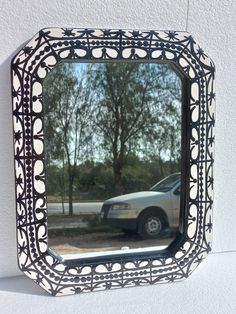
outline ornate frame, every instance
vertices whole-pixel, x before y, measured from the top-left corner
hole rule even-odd
[[[166,31],[108,30],[47,28],[40,31],[14,57],[11,63],[13,110],[16,194],[18,257],[19,268],[29,277],[52,295],[61,295],[100,290],[182,280],[190,275],[211,250],[212,229],[213,181],[215,103],[214,80],[215,69],[212,61],[187,32]],[[126,255],[109,256],[84,260],[64,260],[47,247],[47,209],[45,185],[43,139],[43,118],[42,83],[44,78],[58,62],[64,60],[132,60],[143,60],[154,62],[169,62],[185,77],[186,141],[185,145],[186,155],[185,188],[182,199],[183,210],[181,219],[182,223],[180,232],[177,238],[166,250]]]

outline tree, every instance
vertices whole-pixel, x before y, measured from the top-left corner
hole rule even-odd
[[[63,170],[58,172],[60,176],[61,188],[62,202],[67,191],[69,198],[69,214],[73,215],[73,193],[78,192],[81,181],[79,175],[82,163],[89,161],[95,164],[97,159],[108,167],[112,167],[114,182],[114,190],[117,195],[122,193],[122,184],[125,185],[124,170],[130,161],[132,156],[137,156],[137,160],[149,160],[151,165],[155,162],[158,169],[155,173],[161,173],[161,177],[177,170],[180,158],[181,122],[181,81],[169,66],[164,64],[144,63],[112,62],[108,63],[80,63],[76,64],[68,63],[61,63],[48,75],[44,82],[44,123],[46,154],[46,166],[55,165]],[[139,175],[140,188],[144,183]],[[132,170],[126,178],[134,176]]]
[[[116,63],[97,64],[93,72],[93,76],[91,76],[93,89],[96,91],[96,117],[95,124],[101,135],[101,142],[106,152],[111,155],[114,178],[115,194],[121,194],[121,177],[129,152],[141,150],[145,145],[145,142],[161,137],[159,123],[163,115],[162,108],[159,104],[166,102],[166,95],[165,91],[171,91],[171,86],[166,79],[166,75],[170,75],[170,68],[166,65],[161,64],[139,63]]]
[[[148,136],[149,140],[146,139],[144,146],[148,156],[153,160],[158,159],[160,164],[163,177],[173,172],[180,171],[181,151],[181,138],[182,116],[182,84],[181,80],[169,66],[162,75],[162,83],[161,84],[163,88],[159,90],[156,96],[156,103],[154,106],[158,111],[159,119],[158,123],[155,127],[154,132],[150,132]],[[165,163],[165,169],[162,167]],[[167,166],[169,163],[169,169]]]
[[[75,179],[78,160],[82,160],[87,153],[90,147],[88,143],[90,142],[92,132],[91,123],[92,107],[90,106],[92,93],[90,93],[88,84],[85,82],[86,78],[83,74],[83,67],[75,69],[73,63],[60,63],[47,77],[44,82],[44,103],[45,139],[46,161],[47,164],[53,161],[60,164],[66,170],[68,178],[69,215],[73,215],[73,187]]]

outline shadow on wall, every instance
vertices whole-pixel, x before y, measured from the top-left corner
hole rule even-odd
[[[19,277],[4,278],[0,279],[0,291],[5,291],[9,292],[25,294],[30,295],[36,295],[45,297],[46,296],[51,297],[48,293],[37,285],[31,280],[25,276],[17,276]]]
[[[11,84],[11,78],[10,67],[11,61],[17,51],[19,51],[20,47],[14,51],[5,61],[0,64],[0,153],[0,221],[2,222],[0,230],[0,250],[2,258],[0,260],[0,277],[19,275],[20,271],[18,270],[16,252],[16,231],[15,224],[16,226],[15,202],[14,169],[13,137],[12,116]]]

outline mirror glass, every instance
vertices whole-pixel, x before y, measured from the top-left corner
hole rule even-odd
[[[48,215],[48,231],[49,247],[65,258],[75,258],[75,254],[81,258],[111,254],[157,250],[165,248],[174,240],[179,227],[181,176],[182,107],[182,80],[170,64],[139,62],[117,62],[60,63],[48,74],[43,83],[44,125],[46,184]]]

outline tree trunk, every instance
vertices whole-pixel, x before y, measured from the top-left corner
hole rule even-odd
[[[62,213],[64,216],[65,212],[64,200],[64,196],[62,193],[61,197],[62,209]]]
[[[68,191],[69,201],[69,216],[72,216],[73,214],[73,179],[70,175],[69,178],[69,184],[68,189],[69,187]]]
[[[115,191],[115,195],[121,195],[121,169],[116,169],[115,167],[114,172],[114,183]]]
[[[62,173],[62,177],[61,192],[62,206],[62,210],[64,216],[65,213],[65,205],[64,207],[65,199],[65,193],[66,195],[65,190],[65,165],[64,158],[64,154],[63,152],[63,156],[62,160],[63,162]]]

